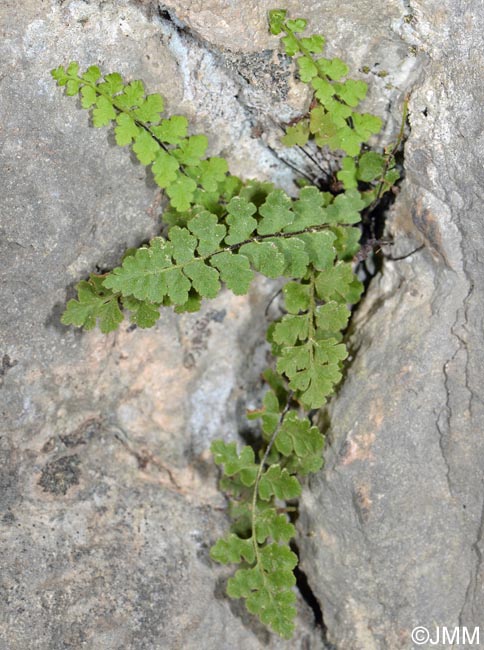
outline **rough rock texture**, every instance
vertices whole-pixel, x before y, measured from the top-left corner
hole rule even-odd
[[[484,601],[482,556],[483,538],[484,407],[482,397],[484,357],[483,338],[483,271],[484,229],[479,201],[484,181],[481,113],[484,100],[481,37],[482,8],[475,3],[449,2],[410,2],[414,15],[412,30],[427,58],[421,81],[414,86],[410,103],[411,134],[405,152],[406,181],[389,227],[399,243],[390,255],[400,257],[422,245],[422,249],[399,261],[386,260],[382,274],[375,279],[354,323],[354,361],[339,395],[331,409],[330,445],[324,473],[314,479],[303,496],[301,520],[303,568],[311,575],[311,584],[322,607],[330,641],[343,650],[412,649],[411,630],[418,625],[426,626],[436,639],[436,627],[467,626],[470,631],[482,624]],[[436,647],[451,648],[453,644],[441,643]]]
[[[289,644],[271,636],[223,593],[227,571],[210,561],[207,548],[227,526],[223,499],[216,489],[216,472],[206,450],[216,436],[234,440],[247,425],[242,414],[261,394],[260,371],[266,366],[265,309],[276,288],[260,280],[248,298],[223,294],[198,314],[177,316],[167,310],[153,331],[139,331],[125,325],[119,334],[82,333],[60,326],[59,318],[73,284],[92,270],[113,266],[127,246],[138,244],[158,232],[162,198],[145,171],[104,132],[89,128],[86,113],[54,87],[48,70],[71,59],[139,79],[166,97],[169,110],[187,114],[195,131],[208,133],[212,152],[227,156],[235,173],[270,179],[291,190],[293,172],[283,161],[289,154],[277,148],[277,123],[303,109],[309,97],[292,81],[289,63],[273,51],[278,42],[266,34],[265,14],[273,5],[269,0],[234,2],[45,0],[4,1],[0,7],[0,137],[2,284],[0,371],[2,430],[0,441],[1,557],[0,650],[127,649],[324,648],[322,635],[301,597],[297,636]],[[482,56],[477,8],[461,2],[363,0],[356,2],[293,0],[285,5],[327,36],[329,54],[341,56],[372,83],[368,107],[388,119],[388,134],[394,134],[403,96],[412,86],[410,139],[406,151],[407,179],[390,224],[398,242],[391,254],[397,258],[424,243],[424,248],[402,261],[387,262],[358,312],[353,336],[354,360],[332,409],[326,469],[305,491],[299,524],[302,566],[321,605],[329,642],[338,650],[411,649],[409,634],[413,625],[477,625],[482,611],[482,402],[479,396],[479,370],[483,364],[480,265],[483,234],[477,200],[482,180],[482,135],[477,115],[482,104]]]
[[[226,292],[197,314],[177,316],[167,309],[154,331],[139,331],[125,325],[119,334],[84,333],[61,326],[59,319],[72,285],[92,270],[113,266],[127,246],[140,243],[159,231],[160,195],[142,167],[115,145],[105,130],[90,129],[86,112],[57,88],[50,77],[50,69],[72,59],[145,80],[148,88],[164,93],[170,109],[188,114],[197,130],[208,132],[214,151],[229,152],[240,144],[233,166],[242,173],[272,173],[271,164],[282,182],[290,178],[287,168],[249,134],[251,126],[244,106],[237,100],[238,82],[214,55],[147,7],[132,2],[2,2],[0,43],[2,70],[0,77],[2,212],[2,347],[0,351],[2,434],[0,441],[1,555],[0,646],[2,650],[120,649],[263,648],[321,647],[320,632],[314,629],[311,609],[300,599],[301,614],[295,643],[282,643],[246,614],[242,603],[229,601],[223,593],[228,571],[209,560],[208,548],[227,528],[224,499],[216,488],[217,472],[207,451],[213,438],[235,439],[245,424],[243,414],[261,389],[260,372],[266,366],[265,308],[275,290],[272,283],[259,282],[249,297],[237,298]],[[255,159],[244,167],[243,152],[253,151]]]

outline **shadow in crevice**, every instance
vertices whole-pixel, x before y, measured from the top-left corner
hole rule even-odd
[[[314,626],[320,629],[321,635],[325,650],[337,650],[336,646],[329,642],[327,636],[328,631],[324,619],[322,608],[311,587],[307,576],[298,563],[294,570],[294,574],[296,579],[296,586],[302,598],[313,613]],[[297,546],[295,543],[291,543],[291,550],[299,557],[299,551]]]

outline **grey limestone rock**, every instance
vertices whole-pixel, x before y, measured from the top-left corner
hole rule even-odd
[[[432,639],[458,627],[461,644],[465,626],[471,635],[482,622],[484,603],[482,561],[484,441],[483,436],[483,306],[482,257],[484,230],[478,202],[484,185],[482,124],[478,117],[483,103],[481,30],[482,10],[478,3],[410,2],[413,17],[405,25],[405,37],[413,40],[425,55],[425,65],[410,97],[410,136],[405,148],[406,181],[388,225],[397,243],[388,256],[404,259],[387,260],[356,315],[352,340],[354,360],[338,396],[330,408],[329,445],[324,473],[312,480],[303,497],[300,523],[303,566],[313,577],[312,586],[321,603],[331,642],[346,650],[412,649],[411,630],[418,625],[428,628]],[[452,643],[443,642],[437,647],[450,648]]]
[[[0,5],[0,54],[2,286],[0,391],[3,431],[0,439],[1,569],[0,649],[11,650],[109,649],[282,648],[357,650],[410,648],[409,631],[414,624],[473,625],[482,609],[482,403],[479,392],[482,345],[481,227],[478,200],[482,179],[482,136],[477,114],[482,101],[478,16],[459,3],[362,1],[354,3],[291,1],[286,6],[328,37],[328,54],[342,56],[361,77],[372,80],[368,108],[388,118],[387,140],[396,131],[403,95],[411,89],[411,135],[406,148],[406,180],[389,225],[397,241],[391,255],[399,257],[423,244],[424,248],[400,261],[387,261],[357,313],[352,338],[354,359],[331,410],[326,469],[304,492],[299,523],[302,567],[322,608],[327,633],[314,626],[312,611],[300,596],[298,632],[290,644],[271,636],[223,592],[228,570],[210,562],[208,547],[226,528],[225,502],[216,487],[217,475],[207,450],[214,437],[236,440],[246,425],[243,412],[261,397],[260,371],[267,365],[265,308],[278,286],[259,279],[248,297],[235,297],[226,291],[196,314],[178,316],[166,310],[153,331],[135,330],[126,323],[117,334],[83,333],[62,327],[59,318],[73,285],[92,270],[113,267],[127,246],[139,244],[159,232],[163,199],[145,171],[103,131],[91,128],[86,114],[51,83],[49,69],[71,59],[144,80],[149,89],[164,94],[169,111],[187,114],[195,132],[207,132],[212,152],[226,156],[235,174],[267,178],[292,191],[293,174],[277,147],[277,122],[299,113],[309,101],[265,28],[269,0],[233,2],[46,0],[5,1]]]
[[[275,290],[274,283],[260,281],[249,297],[237,298],[226,292],[197,314],[176,316],[167,309],[154,330],[139,331],[126,324],[117,334],[84,333],[60,325],[60,316],[74,284],[90,272],[115,265],[126,247],[139,244],[159,232],[162,197],[144,170],[102,130],[91,129],[87,114],[53,84],[49,70],[70,60],[143,79],[150,90],[162,92],[170,110],[187,114],[196,130],[209,134],[213,152],[231,153],[234,169],[243,174],[279,174],[280,182],[290,183],[291,175],[264,146],[252,138],[246,108],[237,98],[238,82],[214,54],[189,35],[180,34],[151,4],[68,1],[3,2],[0,8],[1,91],[2,285],[0,394],[1,404],[1,583],[0,644],[1,650],[119,649],[262,648],[322,647],[319,631],[314,629],[312,612],[300,597],[300,627],[294,643],[281,643],[244,611],[242,603],[228,601],[223,589],[229,571],[209,560],[208,549],[227,528],[226,503],[217,489],[217,472],[208,451],[212,438],[236,439],[245,424],[244,412],[261,393],[260,373],[266,364],[265,309]]]

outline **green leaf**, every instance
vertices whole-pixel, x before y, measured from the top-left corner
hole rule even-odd
[[[216,191],[210,192],[207,191],[201,187],[197,187],[194,193],[193,200],[193,215],[196,212],[200,212],[204,209],[214,214],[221,219],[225,211],[225,205],[222,205],[223,197],[220,192],[220,188],[223,184],[222,182]],[[191,174],[193,170],[190,169],[189,173]]]
[[[85,85],[81,89],[81,105],[84,109],[88,109],[96,103],[97,99],[97,95],[95,89],[90,86]]]
[[[302,284],[298,282],[288,282],[283,288],[284,300],[286,308],[291,314],[297,314],[301,311],[305,311],[309,308],[310,300],[310,286],[307,284]]]
[[[300,46],[298,41],[296,37],[295,38],[293,34],[289,34],[281,39],[284,46],[285,52],[288,56],[293,56],[300,51]]]
[[[327,209],[326,212],[329,222],[335,224],[354,224],[361,221],[361,210],[366,206],[357,189],[350,189],[338,195],[333,202]]]
[[[248,291],[250,285],[253,279],[254,274],[250,267],[247,257],[240,255],[234,255],[230,252],[223,252],[213,256],[211,260],[211,265],[216,267],[220,272],[220,278],[235,295],[245,295]]]
[[[168,236],[172,245],[172,253],[173,257],[178,264],[184,264],[194,259],[194,252],[198,243],[196,238],[188,232],[187,228],[182,228],[175,226],[170,229]]]
[[[160,146],[145,129],[139,129],[138,133],[135,138],[134,143],[132,148],[138,159],[143,165],[147,165],[154,161],[159,150]]]
[[[254,567],[250,569],[241,569],[237,570],[233,577],[228,580],[227,587],[227,594],[232,598],[246,598],[251,595],[253,591],[261,589],[264,583],[264,578],[262,573],[258,567]]]
[[[217,157],[213,157],[206,160],[202,161],[200,165],[200,172],[199,181],[203,188],[209,192],[214,191],[217,189],[219,183],[223,181],[228,170],[228,165],[225,159]]]
[[[355,162],[354,158],[346,156],[341,162],[341,170],[337,172],[337,177],[343,184],[346,190],[357,188],[358,184],[357,179],[357,171]]]
[[[290,379],[296,375],[299,370],[307,369],[310,363],[311,354],[310,345],[305,344],[293,347],[286,347],[282,349],[281,354],[277,361],[277,371],[282,374],[285,374]]]
[[[324,443],[324,437],[316,426],[312,426],[308,418],[302,418],[301,420],[293,410],[287,413],[282,426],[275,439],[275,446],[280,453],[287,457],[294,454],[300,459],[307,459],[311,464],[311,472],[316,472],[321,468],[323,463],[322,454]]]
[[[273,496],[282,500],[286,500],[296,498],[301,495],[301,486],[297,478],[289,474],[286,469],[282,469],[278,464],[271,465],[261,477],[259,483],[259,495],[261,499],[267,501]]]
[[[315,344],[315,362],[308,367],[300,370],[291,377],[290,387],[301,392],[300,398],[302,405],[309,409],[318,408],[324,405],[326,399],[333,391],[334,387],[341,379],[341,372],[339,366],[339,362],[347,356],[345,345],[337,344],[336,339],[329,339],[320,341]]]
[[[235,442],[227,443],[221,440],[216,440],[211,444],[211,449],[216,465],[224,465],[224,473],[228,476],[232,476],[240,473],[240,477],[245,486],[250,487],[255,483],[258,470],[258,466],[255,462],[254,452],[251,447],[247,446],[243,447],[242,451],[238,454]]]
[[[309,186],[301,189],[297,200],[293,202],[292,207],[294,214],[294,219],[292,223],[283,230],[286,232],[296,232],[314,226],[318,226],[327,223],[326,214],[324,209],[325,199],[324,193],[320,192],[317,187]]]
[[[219,274],[217,270],[207,265],[201,260],[197,260],[185,266],[184,271],[187,276],[192,279],[193,285],[196,290],[202,297],[211,298],[215,298],[220,290]]]
[[[131,144],[132,140],[136,139],[139,134],[140,129],[139,128],[131,117],[125,113],[119,113],[116,118],[117,125],[115,128],[115,135],[116,143],[120,146]]]
[[[264,625],[268,626],[274,630],[277,634],[286,639],[291,639],[294,632],[295,626],[293,621],[297,612],[294,606],[296,600],[296,596],[292,591],[288,590],[271,592],[266,586],[254,592],[247,598],[246,605],[249,612],[256,614]],[[293,574],[286,571],[282,575],[288,578]]]
[[[270,242],[252,242],[244,245],[239,249],[239,253],[246,256],[255,270],[258,271],[267,277],[274,278],[280,277],[284,271],[285,261],[283,254],[279,251],[278,246],[272,241]]]
[[[158,94],[150,94],[144,99],[139,108],[133,111],[133,113],[137,120],[146,124],[149,123],[158,123],[160,119],[160,114],[164,108],[163,98]]]
[[[240,243],[248,239],[255,229],[258,221],[251,216],[256,212],[256,208],[254,204],[250,203],[246,199],[239,196],[231,199],[227,206],[228,215],[225,220],[229,226],[229,233],[224,240],[227,244],[232,245]]]
[[[233,175],[226,175],[219,186],[219,191],[222,197],[227,201],[238,195],[242,191],[243,185],[242,181],[237,177]]]
[[[342,83],[337,82],[334,85],[335,90],[340,99],[350,106],[355,107],[366,97],[368,86],[364,81],[348,79],[346,82]]]
[[[307,23],[308,22],[304,19],[299,18],[295,19],[291,19],[286,22],[287,29],[295,33],[302,32],[306,29]]]
[[[286,515],[278,514],[273,508],[269,508],[257,513],[256,524],[256,535],[258,543],[262,545],[269,537],[276,542],[287,542],[296,535],[295,527],[287,520]]]
[[[189,230],[199,239],[199,243],[197,249],[201,256],[206,256],[220,249],[220,243],[226,233],[226,229],[224,225],[218,223],[217,217],[206,210],[189,221],[188,226]]]
[[[336,251],[333,244],[336,238],[333,232],[327,231],[308,233],[297,237],[303,241],[310,263],[318,270],[328,269],[332,265],[336,255]]]
[[[269,182],[263,182],[251,179],[247,182],[244,187],[241,188],[240,193],[240,197],[243,198],[252,203],[257,207],[259,207],[263,204],[267,197],[274,189],[274,184]]]
[[[280,416],[280,407],[278,398],[272,390],[270,390],[264,395],[263,408],[253,411],[247,411],[247,420],[261,419],[263,433],[266,434],[265,439],[269,439],[270,435],[276,430],[279,424]],[[280,381],[280,378],[276,375]]]
[[[123,320],[123,316],[119,307],[118,300],[112,300],[103,306],[98,313],[100,331],[103,333],[108,333],[117,329],[119,325]]]
[[[260,414],[262,421],[262,429],[265,434],[272,435],[277,428],[280,418],[280,406],[279,401],[276,395],[273,391],[269,391],[264,395],[263,404],[264,408]]]
[[[318,100],[323,104],[335,94],[335,90],[332,84],[325,80],[318,77],[316,77],[311,80],[311,83],[315,91],[315,95]]]
[[[297,340],[303,340],[307,339],[308,335],[309,322],[308,315],[285,315],[279,323],[276,324],[273,333],[273,338],[276,343],[287,345],[294,345]]]
[[[282,144],[286,146],[305,146],[308,141],[310,133],[309,130],[309,124],[307,120],[300,120],[296,125],[287,127],[285,135],[281,139]]]
[[[255,562],[254,547],[251,539],[242,539],[235,534],[231,534],[226,537],[219,539],[216,543],[210,550],[210,555],[212,559],[222,564],[239,563],[245,560],[250,563]]]
[[[59,66],[56,68],[51,70],[51,76],[52,76],[54,80],[56,80],[58,86],[65,86],[68,80],[68,75],[65,70],[64,66]]]
[[[324,105],[327,112],[330,113],[332,119],[334,123],[337,127],[347,127],[348,125],[346,120],[353,115],[351,108],[337,100],[333,96],[324,102]]]
[[[339,303],[331,300],[324,305],[316,308],[316,318],[317,326],[323,330],[339,331],[345,328],[349,319],[350,313],[345,304]]]
[[[111,96],[111,97],[122,90],[123,90],[124,86],[122,78],[120,74],[115,72],[116,73],[111,73],[104,76],[104,82],[98,85],[98,89],[103,91]]]
[[[291,209],[291,200],[283,190],[275,190],[268,195],[266,200],[263,205],[259,208],[259,212],[262,218],[258,225],[257,232],[261,235],[266,235],[278,232],[282,230],[294,220],[294,215]]]
[[[380,178],[383,174],[385,166],[385,158],[381,155],[375,152],[370,151],[363,154],[359,160],[358,165],[358,179],[364,182],[370,182],[375,179]]]
[[[389,187],[393,186],[400,177],[400,172],[396,169],[390,169],[385,175],[384,179],[385,183],[387,183]]]
[[[306,476],[311,473],[316,473],[324,466],[324,458],[320,454],[319,456],[311,454],[303,457],[299,457],[295,455],[292,455],[287,458],[287,463],[286,467],[290,473],[297,474],[301,476]]]
[[[98,128],[107,125],[116,118],[116,112],[113,107],[109,100],[102,96],[98,96],[96,102],[96,108],[93,109],[93,125]]]
[[[61,322],[65,325],[74,325],[78,327],[83,327],[87,330],[93,329],[96,324],[96,314],[99,307],[103,302],[97,295],[94,290],[87,281],[83,281],[77,284],[78,300],[71,299],[67,304],[66,309],[62,315]]]
[[[287,277],[299,278],[303,277],[306,273],[309,262],[309,256],[302,236],[287,238],[279,238],[272,240],[268,240],[269,242],[274,241],[276,245],[282,253],[284,257],[284,268],[282,274]]]
[[[193,195],[197,186],[194,180],[178,173],[177,179],[166,188],[166,192],[171,200],[171,205],[180,212],[183,212],[189,209],[193,199]]]
[[[166,143],[175,145],[180,143],[187,135],[188,121],[184,116],[179,116],[175,115],[167,119],[162,120],[160,125],[151,127],[151,130],[159,140]]]
[[[284,593],[290,594],[293,592],[288,589],[296,584],[296,580],[294,574],[291,569],[283,568],[275,568],[271,571],[266,571],[266,584],[268,590],[273,590],[275,599],[276,598]],[[287,545],[281,545],[273,544],[273,546],[283,549],[292,553]],[[260,615],[262,621],[265,613],[262,611]],[[266,626],[270,623],[266,622]]]
[[[76,62],[70,62],[67,68],[67,75],[70,76],[74,77],[78,77],[79,69],[79,64]]]
[[[333,120],[331,114],[327,113],[323,107],[318,106],[310,111],[310,127],[311,133],[320,135],[318,136],[324,139],[325,143],[337,134],[338,127]],[[323,144],[318,146],[324,146]]]
[[[178,177],[177,172],[179,168],[179,163],[170,153],[158,147],[154,161],[151,168],[153,173],[154,179],[158,186],[162,188],[168,188]]]
[[[335,137],[329,140],[329,146],[333,149],[340,149],[345,152],[350,156],[356,156],[360,152],[361,144],[361,138],[356,131],[347,126],[339,128]]]
[[[339,58],[330,59],[320,58],[317,62],[317,66],[320,72],[326,75],[331,79],[336,81],[347,75],[349,70],[348,66]]]
[[[343,302],[353,304],[358,301],[362,290],[362,285],[356,278],[353,272],[351,263],[343,262],[338,262],[333,268],[319,273],[316,279],[315,284],[318,295],[321,299],[326,301],[335,300],[338,302]]]
[[[228,505],[228,514],[233,523],[231,527],[231,531],[243,539],[247,539],[251,536],[252,528],[252,523],[251,506],[248,501],[243,500],[239,501],[231,500]],[[227,494],[234,495],[236,491],[240,495],[246,496],[248,490],[237,478],[223,476],[224,487],[219,483],[219,488]]]
[[[171,254],[171,246],[159,237],[151,241],[149,248],[141,248],[133,255],[125,258],[121,267],[115,268],[111,274],[104,280],[104,286],[126,296],[131,295],[140,300],[157,303],[161,303],[168,290],[166,282],[166,270],[173,265]]]
[[[199,311],[201,307],[201,302],[202,298],[192,289],[188,296],[188,300],[183,305],[179,305],[175,307],[175,313],[182,313],[186,312],[191,313]]]
[[[359,135],[361,141],[365,142],[369,139],[371,135],[379,133],[382,127],[382,121],[379,117],[369,114],[352,113],[351,116],[355,132]]]
[[[70,300],[64,313],[61,318],[61,322],[65,325],[75,325],[79,327],[83,327],[87,330],[94,328],[98,319],[100,328],[103,333],[107,333],[116,330],[123,319],[117,297],[105,291],[103,296],[97,291],[92,282],[82,281],[77,286],[78,296],[78,300]]]
[[[337,339],[326,339],[291,348],[284,348],[283,354],[279,360],[277,366],[279,372],[284,372],[290,380],[289,385],[293,390],[299,391],[301,403],[308,409],[319,408],[325,403],[326,397],[332,393],[335,384],[341,380],[340,361],[345,358],[347,354],[345,346],[337,343]]]
[[[95,84],[101,77],[101,72],[98,66],[92,65],[87,70],[82,76],[82,79],[92,84]]]
[[[178,149],[174,150],[173,154],[177,157],[181,164],[191,166],[198,166],[202,157],[204,156],[208,145],[208,138],[204,135],[194,135],[181,142]]]
[[[66,90],[66,94],[69,96],[73,96],[77,95],[81,86],[81,82],[79,80],[75,79],[70,79],[67,81]]]
[[[270,10],[269,13],[269,24],[270,30],[273,35],[277,35],[280,34],[284,27],[284,23],[287,12],[286,10]]]
[[[301,81],[306,83],[310,82],[313,77],[317,76],[318,70],[312,58],[305,56],[300,56],[297,60],[299,70],[299,74]]]
[[[143,82],[139,80],[134,80],[124,87],[123,92],[115,97],[116,105],[120,107],[128,110],[141,105],[145,95],[145,91]]]
[[[172,268],[166,272],[165,277],[167,288],[167,294],[172,302],[177,305],[184,305],[188,300],[191,284],[187,278],[179,268]]]
[[[130,296],[123,298],[123,307],[131,312],[130,321],[142,328],[150,328],[154,326],[160,316],[159,308],[161,304],[157,304],[138,300]]]
[[[260,562],[265,571],[270,574],[273,574],[277,572],[291,572],[298,563],[297,555],[290,550],[288,546],[271,543],[260,550]],[[276,585],[280,588],[284,587],[290,587],[295,584],[295,580],[293,576],[289,578],[290,584],[282,584]]]
[[[314,53],[318,54],[322,53],[324,46],[325,40],[322,36],[318,35],[313,35],[310,37],[305,37],[301,39],[301,45],[304,49]]]
[[[330,229],[335,236],[334,245],[339,259],[346,261],[351,260],[360,248],[359,242],[361,235],[359,228],[351,227],[342,227],[334,226]]]

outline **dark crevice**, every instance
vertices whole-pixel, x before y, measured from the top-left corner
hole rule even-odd
[[[192,31],[188,25],[178,18],[174,10],[161,3],[158,6],[157,14],[158,20],[169,24],[172,29],[180,35],[182,35],[189,42],[194,42],[213,55],[221,54],[209,41],[208,41],[200,36],[196,31]]]
[[[400,172],[400,177],[392,189],[381,196],[375,204],[368,207],[362,214],[360,243],[361,247],[360,254],[355,257],[357,264],[355,272],[364,285],[363,299],[373,278],[382,270],[384,260],[387,256],[388,249],[393,245],[393,240],[385,236],[386,218],[398,195],[400,186],[404,178],[403,149],[406,138],[404,135],[398,150],[395,154],[396,169]]]
[[[316,626],[326,629],[324,625],[322,610],[319,603],[314,594],[308,582],[306,574],[301,570],[299,565],[293,570],[296,578],[296,586],[302,597],[313,613],[315,626]]]
[[[327,639],[328,630],[324,620],[322,608],[309,583],[306,573],[300,568],[299,562],[293,571],[296,579],[296,586],[302,598],[313,613],[314,626],[320,629],[321,633],[321,637],[324,644],[325,650],[336,650],[336,647],[331,643]],[[299,557],[299,550],[295,542],[291,542],[291,550]]]
[[[189,30],[176,16],[170,9],[163,4],[159,4],[157,13],[160,20],[170,23],[170,24],[176,31],[188,34]]]
[[[161,19],[168,22],[173,23],[170,13],[166,10],[162,10],[160,7],[158,14]]]

